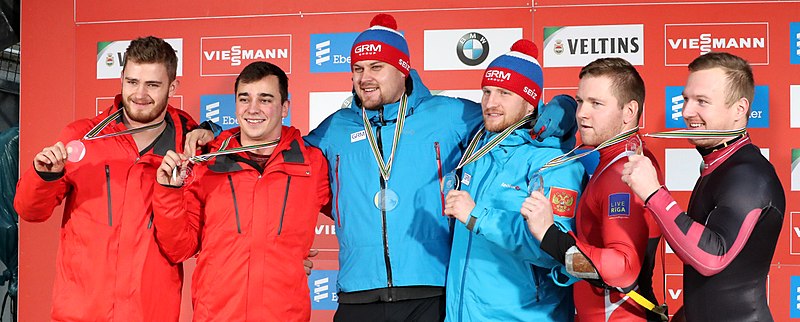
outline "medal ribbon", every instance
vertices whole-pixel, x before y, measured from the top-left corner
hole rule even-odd
[[[83,138],[85,141],[117,136],[137,133],[149,130],[154,129],[162,125],[166,121],[163,119],[157,123],[152,124],[137,128],[127,129],[119,132],[111,133],[103,135],[97,135],[104,129],[108,126],[111,122],[122,114],[122,109],[120,108],[115,112],[109,115],[89,131]]]
[[[741,129],[729,130],[698,130],[684,129],[672,131],[649,133],[645,134],[646,137],[663,138],[673,139],[676,138],[696,138],[701,139],[735,137],[746,134],[746,128],[739,128]]]
[[[222,144],[219,150],[215,152],[199,155],[189,158],[189,162],[190,161],[194,163],[201,162],[205,162],[216,156],[250,151],[277,146],[280,141],[280,137],[274,140],[265,143],[253,145],[237,147],[236,148],[226,149],[231,139],[240,135],[238,133],[227,138]]]
[[[528,114],[518,121],[501,132],[479,149],[475,151],[478,144],[486,132],[484,127],[481,127],[479,131],[475,134],[469,143],[460,161],[455,170],[459,169],[481,158],[521,126],[529,122],[534,118],[532,114]]]
[[[366,115],[365,109],[362,105],[362,116],[365,132],[373,154],[375,158],[381,175],[385,181],[389,180],[393,160],[400,137],[401,136],[405,121],[407,106],[407,95],[403,94],[401,98],[396,121],[396,125],[392,147],[388,161],[389,162],[384,162],[382,153],[378,147],[375,135],[372,131],[372,127]]]
[[[639,129],[638,126],[618,134],[615,136],[603,142],[590,151],[568,157],[571,153],[572,155],[577,149],[586,146],[582,144],[574,148],[569,152],[559,156],[549,161],[538,170],[541,171],[547,168],[558,166],[580,158],[607,147],[626,140],[635,135]]]

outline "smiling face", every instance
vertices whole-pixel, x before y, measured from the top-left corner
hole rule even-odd
[[[362,106],[366,109],[376,109],[386,104],[394,103],[399,101],[405,91],[405,75],[393,66],[384,62],[376,60],[364,60],[353,63],[352,72],[352,76],[353,86],[358,97],[361,101]]]
[[[726,104],[728,83],[724,70],[720,68],[713,68],[690,72],[683,94],[684,104],[682,115],[688,129],[697,130],[732,130],[745,127],[747,122],[747,113],[750,102],[745,98],[738,99],[731,104]],[[690,139],[691,143],[702,148],[711,148],[724,142],[730,138],[712,138],[710,139]]]
[[[279,89],[278,77],[274,75],[269,75],[257,81],[248,83],[239,82],[236,92],[236,113],[241,132],[241,145],[250,145],[264,143],[279,138],[281,133],[282,118],[288,116],[289,101],[283,101]]]
[[[483,92],[481,103],[483,113],[484,125],[487,131],[494,132],[501,132],[523,118],[524,116],[533,112],[533,106],[519,95],[501,87],[491,86],[484,86],[482,90]]]
[[[135,126],[157,122],[161,121],[164,117],[168,100],[174,93],[178,84],[177,80],[170,82],[166,67],[160,63],[138,63],[131,61],[127,61],[122,73],[122,102],[126,119]]]

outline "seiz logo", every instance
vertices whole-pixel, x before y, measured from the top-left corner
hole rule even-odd
[[[742,57],[754,65],[769,65],[769,26],[767,22],[756,22],[752,23],[689,24],[665,24],[665,66],[683,66],[687,65],[698,56],[713,51],[724,51]]]
[[[310,291],[310,296],[312,303],[312,310],[335,310],[338,305],[338,295],[337,297],[338,289],[336,286],[337,282],[337,275],[338,271],[334,270],[313,270],[311,274],[308,278],[308,287]]]
[[[484,77],[492,81],[502,82],[503,81],[510,81],[511,76],[511,72],[504,72],[500,70],[490,69],[491,70],[487,70]]]
[[[790,230],[791,228],[790,235],[790,255],[800,255],[800,212],[790,212]]]
[[[535,100],[536,98],[537,100],[538,95],[535,89],[530,89],[529,87],[525,86],[522,91]]]
[[[201,76],[237,76],[243,67],[255,61],[267,61],[280,67],[287,74],[291,74],[291,49],[292,35],[256,35],[252,36],[201,37]]]
[[[382,50],[382,45],[380,44],[371,44],[367,43],[369,44],[364,44],[356,46],[354,49],[354,53],[359,54],[365,53],[366,54],[380,53]]]

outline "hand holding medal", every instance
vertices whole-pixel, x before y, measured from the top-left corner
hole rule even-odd
[[[178,187],[188,183],[186,179],[190,177],[191,172],[189,159],[185,155],[176,153],[175,151],[170,150],[165,155],[160,166],[157,170],[156,178],[158,183],[162,185],[173,186]]]
[[[63,171],[65,166],[65,162],[68,158],[69,151],[62,142],[57,142],[55,145],[45,148],[34,157],[34,169],[39,172],[55,173],[59,173]]]

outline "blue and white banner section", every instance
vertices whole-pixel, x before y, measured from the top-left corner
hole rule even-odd
[[[351,48],[355,40],[359,34],[358,32],[352,32],[348,33],[310,34],[310,73],[317,73],[351,72],[350,61],[351,63],[350,52]]]
[[[201,107],[200,114],[200,122],[211,121],[220,126],[225,130],[239,126],[238,120],[236,114],[236,99],[234,94],[219,94],[215,95],[201,95],[200,100]],[[290,106],[288,116],[282,120],[282,124],[286,126],[291,125],[291,120],[292,110]],[[291,95],[288,96],[291,100]]]
[[[513,43],[523,37],[522,28],[496,28],[492,29],[461,29],[439,30],[424,30],[424,70],[484,70],[492,60],[503,54],[509,52]],[[416,64],[412,56],[412,67]]]
[[[312,306],[312,310],[336,310],[338,306],[338,294],[337,280],[338,270],[313,270],[308,279],[308,284]]]
[[[683,90],[684,86],[667,86],[665,89],[665,118],[666,128],[686,128],[682,113],[684,105]],[[747,128],[768,128],[770,123],[769,120],[770,111],[769,100],[769,87],[765,85],[755,86],[755,93],[751,108]]]

